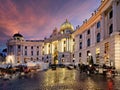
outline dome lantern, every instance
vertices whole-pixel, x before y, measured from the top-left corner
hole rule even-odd
[[[62,24],[60,28],[60,32],[64,32],[65,33],[66,31],[69,32],[67,31],[72,32],[74,31],[74,28],[72,24],[66,19],[66,21]]]
[[[13,38],[16,40],[24,40],[24,38],[19,32],[15,34],[14,33]]]

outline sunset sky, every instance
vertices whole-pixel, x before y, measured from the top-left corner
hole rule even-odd
[[[0,0],[0,49],[4,48],[7,40],[11,37],[16,33],[18,32],[22,34],[23,35],[25,39],[29,40],[30,39],[35,40],[44,39],[44,37],[49,37],[55,27],[57,27],[59,31],[59,29],[61,24],[67,19],[76,27],[77,25],[81,25],[84,20],[89,18],[90,17],[92,12],[97,9],[100,4],[100,1],[102,0]]]

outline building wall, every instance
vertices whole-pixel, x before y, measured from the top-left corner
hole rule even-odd
[[[15,63],[24,63],[30,61],[42,61],[42,48],[43,42],[41,41],[37,41],[31,40],[27,41],[29,40],[21,40],[23,41],[18,40],[14,40],[14,38],[13,38],[9,40],[8,40],[7,44],[8,50],[8,55],[14,55],[15,57]],[[33,47],[33,49],[30,48]],[[33,55],[32,53],[33,51]]]
[[[109,66],[114,66],[118,69],[116,70],[120,69],[120,65],[119,67],[120,61],[120,50],[119,48],[120,36],[119,32],[120,34],[120,1],[118,0],[105,0],[100,6],[96,12],[87,20],[85,21],[84,22],[80,28],[76,30],[73,34],[75,38],[75,58],[76,62],[81,62],[85,64],[87,64],[87,58],[89,58],[88,54],[87,56],[87,51],[91,51],[90,52],[93,58],[94,62],[95,63],[101,65],[105,64]],[[100,42],[97,42],[97,34],[100,33]],[[87,39],[90,38],[90,42],[91,42],[90,46],[87,46]],[[97,25],[100,20],[100,27],[98,28],[97,29]],[[112,27],[113,32],[110,33],[110,29],[111,25]],[[90,28],[90,34],[88,35],[87,36],[87,32]],[[82,47],[80,50],[80,42],[82,42]],[[80,35],[82,35],[82,39],[80,39]],[[110,18],[111,13],[112,11],[112,17]],[[81,53],[81,56],[78,54]]]

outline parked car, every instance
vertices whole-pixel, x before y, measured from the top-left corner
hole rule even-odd
[[[61,68],[64,68],[66,66],[63,64],[59,64],[60,69]]]
[[[70,64],[66,66],[68,67],[67,68],[70,70],[74,69],[74,65]]]
[[[57,65],[53,64],[50,66],[52,70],[56,70],[56,66]]]

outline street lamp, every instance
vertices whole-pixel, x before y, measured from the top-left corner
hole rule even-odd
[[[90,66],[91,62],[90,64],[91,60],[91,53],[88,53],[89,59],[88,63]]]
[[[94,63],[93,58],[91,54],[91,53],[88,54],[89,58],[89,65],[93,65]]]

